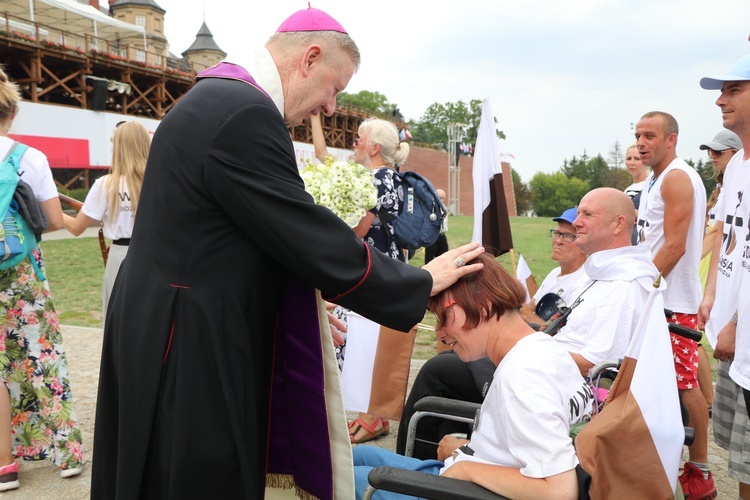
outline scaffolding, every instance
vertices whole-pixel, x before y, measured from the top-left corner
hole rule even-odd
[[[464,140],[466,136],[467,125],[460,123],[450,123],[447,128],[449,157],[448,194],[448,210],[450,215],[461,215],[459,207],[460,207],[460,153],[459,146]]]

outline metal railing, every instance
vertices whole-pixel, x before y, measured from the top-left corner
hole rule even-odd
[[[108,60],[147,68],[176,73],[186,76],[195,76],[192,67],[190,72],[182,71],[177,65],[177,61],[164,55],[144,49],[143,45],[134,45],[115,40],[110,40],[84,33],[74,33],[8,14],[4,11],[0,16],[0,36],[33,44],[69,54]]]

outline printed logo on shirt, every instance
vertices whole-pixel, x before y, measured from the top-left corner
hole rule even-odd
[[[742,214],[738,215],[739,209],[742,203],[743,195],[743,191],[738,191],[736,201],[734,212],[725,216],[722,238],[722,254],[719,260],[719,266],[718,270],[726,277],[731,277],[733,265],[732,255],[737,246],[738,238],[738,234],[745,224]],[[748,249],[746,246],[743,253],[743,260],[748,253]]]
[[[570,415],[571,423],[577,423],[588,420],[593,415],[593,393],[591,388],[585,381],[576,393],[570,398],[569,403]]]

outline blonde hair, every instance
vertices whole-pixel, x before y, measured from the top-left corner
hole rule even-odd
[[[106,182],[105,191],[111,215],[110,219],[114,221],[120,209],[121,201],[119,193],[121,181],[125,180],[133,210],[136,211],[147,160],[151,142],[148,130],[138,122],[131,121],[120,124],[115,130],[113,142],[113,156],[111,172]]]
[[[708,213],[716,204],[722,188],[724,173],[718,169],[714,167],[713,172],[712,178],[715,178],[717,183],[708,200],[707,199],[706,211],[706,215],[708,218]]]
[[[395,125],[389,121],[373,117],[366,120],[359,126],[358,133],[360,137],[367,135],[369,145],[376,144],[381,146],[380,153],[385,163],[390,166],[399,165],[406,161],[410,151],[409,143],[404,142],[400,142],[398,131]]]
[[[18,108],[17,104],[21,99],[21,95],[19,87],[15,82],[13,82],[5,72],[4,67],[0,64],[0,121],[4,121],[16,114]]]

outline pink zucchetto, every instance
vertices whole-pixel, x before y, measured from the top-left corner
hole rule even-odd
[[[333,31],[348,34],[341,24],[324,12],[320,10],[309,7],[307,9],[298,11],[293,14],[284,21],[277,30],[277,32],[295,32],[318,31]]]

